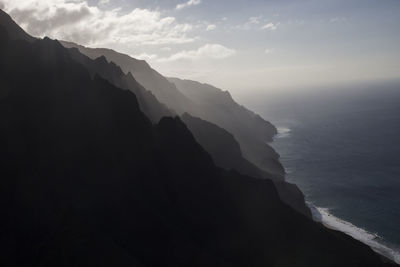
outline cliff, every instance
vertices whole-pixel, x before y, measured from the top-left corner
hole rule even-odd
[[[72,47],[69,52],[74,60],[82,64],[90,73],[92,77],[97,74],[119,88],[130,90],[136,95],[140,108],[153,123],[157,123],[163,116],[170,116],[175,113],[166,106],[158,101],[158,100],[153,94],[138,83],[131,73],[125,74],[118,65],[112,62],[108,62],[104,56],[99,57],[94,60],[80,53],[78,49]]]
[[[293,210],[282,202],[272,181],[268,179],[257,179],[218,168],[211,157],[179,118],[164,117],[155,125],[142,111],[136,95],[126,88],[119,88],[85,66],[58,42],[48,39],[28,41],[10,39],[9,29],[0,26],[0,166],[2,173],[0,184],[0,266],[7,266],[395,266],[384,261],[367,246],[341,233],[328,229]]]
[[[210,85],[188,80],[183,80],[175,78],[170,78],[170,81],[174,83],[181,92],[199,106],[197,116],[220,126],[233,134],[239,143],[245,158],[261,169],[277,176],[284,176],[284,170],[279,160],[279,155],[267,143],[272,141],[272,138],[277,132],[276,128],[270,123],[266,121],[258,115],[235,102],[229,93]]]
[[[155,127],[141,111],[134,93],[119,89],[97,75],[92,78],[89,71],[72,59],[68,51],[57,42],[47,39],[36,41],[32,44],[24,41],[10,41],[4,28],[0,28],[0,78],[1,82],[0,119],[0,160],[3,172],[0,189],[0,209],[3,215],[0,224],[0,259],[3,266],[178,266],[368,266],[386,266],[379,257],[368,247],[340,233],[328,230],[294,211],[281,202],[272,181],[255,179],[219,169],[178,118],[164,118]]]
[[[304,196],[297,186],[283,181],[279,176],[277,177],[272,174],[263,171],[243,157],[239,144],[232,134],[212,123],[189,115],[186,113],[181,116],[181,118],[188,128],[193,134],[196,140],[212,157],[216,165],[227,170],[234,170],[242,174],[259,179],[271,179],[276,187],[279,196],[282,201],[297,211],[311,219],[312,217],[311,212],[304,200]]]
[[[152,92],[159,102],[166,105],[171,111],[179,115],[184,113],[188,113],[194,116],[211,122],[231,132],[239,142],[245,158],[263,170],[283,178],[284,174],[284,170],[282,166],[279,162],[279,155],[266,143],[272,140],[273,135],[277,133],[274,126],[256,114],[236,103],[227,92],[214,88],[208,90],[211,86],[201,84],[190,81],[182,81],[178,79],[171,79],[169,80],[152,68],[144,61],[135,59],[127,55],[119,53],[110,49],[96,48],[88,48],[74,43],[61,41],[64,46],[68,48],[76,48],[82,53],[93,59],[103,56],[110,62],[114,62],[126,73],[130,72],[143,87]],[[193,95],[202,95],[201,101]],[[193,84],[198,88],[193,89]]]
[[[110,49],[100,48],[89,48],[70,42],[61,41],[62,45],[68,48],[76,48],[83,54],[93,59],[103,56],[110,62],[113,62],[119,66],[126,74],[131,73],[142,86],[154,94],[157,99],[178,114],[192,111],[193,103],[178,90],[175,85],[171,83],[162,75],[150,67],[146,61],[142,60],[138,60],[129,56]]]
[[[186,113],[183,117],[189,125],[190,130],[194,133],[199,142],[213,158],[217,166],[227,169],[231,169],[252,177],[271,179],[275,181],[282,180],[282,176],[263,171],[247,160],[243,157],[240,146],[233,135],[218,126],[203,120],[197,119]],[[157,123],[163,116],[170,116],[175,113],[157,100],[153,94],[138,83],[131,73],[125,74],[119,66],[112,62],[108,62],[104,56],[92,59],[85,55],[81,54],[77,48],[71,48],[67,50],[73,60],[83,65],[89,72],[92,78],[98,75],[117,87],[131,91],[136,95],[138,102],[140,108],[153,123]],[[277,187],[280,196],[285,202],[296,210],[311,218],[310,212],[304,201],[304,198],[299,189],[295,190],[296,186],[287,184],[283,180]],[[230,97],[226,98],[225,93],[221,93],[222,97],[213,101],[211,110],[221,109],[221,103],[225,102],[228,110],[237,106],[240,110],[238,114],[244,113],[254,117],[256,115],[243,107],[239,107]],[[14,39],[19,39],[31,41],[35,39],[24,32],[18,25],[12,21],[6,23],[9,32],[18,32],[18,35],[14,34]],[[197,94],[204,95],[204,98],[212,98],[214,93],[218,94],[221,90],[209,86],[210,90],[199,90]],[[275,129],[274,127],[261,119],[261,126],[264,126],[264,135],[269,136]],[[223,118],[229,121],[233,117],[238,117],[237,114],[230,114],[225,112]],[[7,21],[12,19],[4,13],[3,21]],[[242,125],[241,127],[245,129],[249,127],[256,129],[250,125]],[[245,117],[244,121],[252,121],[252,117]],[[139,60],[133,65],[141,64]],[[91,49],[82,48],[80,49],[85,49],[91,52]],[[92,52],[92,56],[99,54]],[[229,156],[222,155],[227,152]],[[116,52],[109,52],[110,55]],[[206,111],[210,107],[205,107]],[[144,66],[136,68],[139,69]]]

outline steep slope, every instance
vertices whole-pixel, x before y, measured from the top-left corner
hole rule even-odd
[[[86,67],[90,71],[92,76],[98,74],[120,88],[128,89],[134,92],[138,99],[141,109],[153,122],[157,122],[164,116],[168,116],[174,113],[164,105],[159,102],[154,95],[137,82],[130,73],[124,74],[119,66],[99,59],[95,62],[89,58],[71,49],[71,53],[75,59]],[[7,13],[0,9],[0,24],[6,29],[9,34],[9,38],[13,40],[25,40],[29,42],[35,41],[36,39],[25,32],[22,28],[17,25]]]
[[[190,112],[194,104],[177,89],[174,84],[170,83],[167,79],[148,65],[146,61],[135,59],[129,56],[110,49],[100,48],[89,48],[70,42],[61,41],[62,45],[68,48],[77,48],[82,53],[93,59],[103,56],[110,62],[116,63],[126,73],[132,73],[136,80],[148,90],[152,92],[160,102],[166,105],[179,114],[186,112]]]
[[[0,25],[6,29],[9,34],[9,38],[12,40],[24,40],[30,42],[34,42],[35,38],[26,33],[23,29],[19,27],[19,25],[15,23],[12,19],[7,13],[0,9]]]
[[[170,116],[174,114],[171,110],[168,109],[165,105],[160,103],[154,95],[137,82],[130,72],[127,74],[123,73],[120,67],[114,64],[113,62],[109,63],[104,56],[97,58],[93,60],[82,54],[76,48],[72,48],[69,50],[73,59],[86,67],[90,72],[93,77],[96,73],[117,87],[130,90],[136,95],[141,109],[154,123],[158,122],[163,116]]]
[[[265,171],[269,172],[281,177],[281,180],[284,175],[284,170],[278,160],[279,156],[266,142],[272,141],[272,136],[277,133],[275,127],[247,109],[237,104],[231,97],[228,92],[223,92],[219,89],[206,85],[189,81],[184,81],[177,79],[170,79],[172,82],[153,69],[144,61],[138,60],[109,49],[98,48],[94,49],[67,42],[61,42],[66,48],[75,47],[82,53],[94,59],[101,56],[105,56],[108,61],[114,62],[122,68],[126,73],[131,72],[137,81],[154,94],[160,102],[165,104],[178,114],[182,114],[186,112],[192,115],[214,123],[232,133],[239,142],[245,158]]]
[[[216,124],[232,133],[240,144],[244,157],[263,170],[280,176],[284,176],[284,170],[279,161],[279,155],[267,144],[277,132],[275,127],[255,113],[236,103],[228,92],[214,87],[210,85],[188,80],[183,80],[175,78],[170,78],[170,81],[174,83],[180,91],[184,94],[200,107],[197,116]]]
[[[213,158],[217,166],[230,170],[235,170],[242,174],[248,175],[252,177],[272,179],[277,187],[280,198],[286,203],[301,213],[311,218],[311,212],[305,203],[303,195],[297,186],[281,181],[281,176],[267,173],[261,170],[247,160],[243,158],[239,144],[230,133],[223,129],[206,121],[195,118],[186,113],[182,117],[182,118],[198,141]],[[164,105],[158,102],[156,98],[139,84],[136,81],[131,74],[125,75],[119,67],[112,62],[108,63],[104,55],[94,60],[92,60],[82,54],[75,48],[71,48],[70,51],[72,58],[81,63],[89,70],[92,76],[98,74],[114,85],[120,88],[127,88],[134,92],[137,97],[141,110],[154,122],[158,122],[162,116],[168,116],[172,114]],[[272,128],[274,127],[265,123],[268,127]],[[249,115],[255,115],[249,111]],[[264,130],[271,132],[271,129]],[[215,106],[220,106],[216,102]]]
[[[270,174],[263,172],[250,162],[243,158],[241,150],[239,145],[232,134],[216,125],[202,119],[194,117],[187,113],[186,113],[181,116],[181,118],[193,134],[195,138],[212,157],[216,165],[228,170],[236,170],[241,173],[256,178],[271,178]]]
[[[269,180],[257,180],[216,168],[211,158],[195,141],[192,135],[178,118],[164,118],[154,127],[141,111],[133,92],[120,89],[98,76],[91,78],[90,73],[69,54],[58,42],[47,39],[35,41],[32,45],[24,41],[10,41],[4,28],[0,27],[0,154],[0,162],[3,173],[0,186],[0,262],[4,266],[388,266],[368,247],[338,232],[331,231],[295,212],[280,201],[273,185]]]
[[[189,125],[190,129],[195,135],[200,144],[209,152],[218,166],[227,169],[232,169],[244,174],[254,177],[263,178],[269,178],[274,180],[281,198],[286,203],[306,216],[311,217],[310,211],[305,204],[303,195],[297,187],[284,182],[277,183],[280,178],[262,171],[242,157],[241,151],[239,145],[231,134],[213,124],[194,118],[187,114],[184,118]],[[130,73],[124,74],[120,67],[111,62],[110,63],[102,56],[93,60],[82,54],[75,47],[68,50],[72,59],[81,64],[87,69],[92,77],[99,75],[117,87],[130,90],[136,95],[140,108],[153,123],[157,123],[161,117],[174,114],[157,100],[153,94],[139,85]],[[34,40],[13,22],[7,22],[12,18],[5,16],[6,25],[13,25],[13,27],[7,27],[11,33],[14,31],[21,33],[19,36],[24,36],[23,40]],[[222,155],[229,151],[230,156]],[[19,39],[18,36],[13,39]]]
[[[273,181],[281,200],[296,210],[309,218],[312,218],[311,211],[306,205],[304,198],[304,196],[297,186],[280,180],[279,177],[274,177],[274,175],[265,172],[261,170],[244,158],[239,145],[232,134],[212,123],[189,115],[190,114],[184,113],[181,117],[184,122],[193,134],[196,140],[212,157],[216,165],[227,170],[235,170],[242,174],[261,179],[270,179]]]

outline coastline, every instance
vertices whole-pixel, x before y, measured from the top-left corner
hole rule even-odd
[[[311,202],[307,202],[308,207],[311,209],[314,221],[322,223],[326,227],[330,229],[342,232],[367,245],[376,252],[381,255],[395,262],[395,263],[400,264],[400,251],[395,248],[391,248],[378,234],[371,233],[366,230],[356,226],[349,222],[341,219],[337,217],[330,213],[328,208],[322,208],[314,206]]]
[[[373,250],[380,255],[400,265],[400,248],[395,248],[390,244],[386,244],[385,240],[377,234],[371,233],[366,230],[356,226],[351,223],[333,215],[328,208],[317,207],[311,202],[306,200],[306,204],[311,211],[313,220],[322,224],[326,227],[330,229],[342,232],[363,243],[370,247]],[[291,129],[287,127],[277,127],[278,133],[274,136],[274,140],[288,137],[291,133]]]

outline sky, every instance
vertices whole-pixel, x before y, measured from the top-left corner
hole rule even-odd
[[[0,0],[0,7],[4,10],[31,35],[75,42],[90,47],[107,47],[147,61],[163,75],[196,80],[213,84],[221,88],[235,91],[270,90],[323,86],[329,84],[363,81],[393,80],[400,79],[400,0]]]

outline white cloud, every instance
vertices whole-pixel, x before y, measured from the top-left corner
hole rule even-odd
[[[268,23],[261,27],[262,30],[268,30],[273,31],[277,30],[278,26],[278,24],[270,23]]]
[[[108,5],[110,2],[110,0],[99,0],[99,5]]]
[[[138,59],[149,61],[150,60],[154,60],[158,58],[158,55],[154,54],[151,54],[143,53],[138,55],[134,55],[131,57]]]
[[[4,10],[10,14],[28,33],[38,37],[48,36],[52,38],[76,42],[84,45],[101,46],[110,46],[117,44],[122,47],[146,45],[180,44],[192,42],[195,38],[188,37],[187,34],[194,28],[189,24],[179,24],[174,17],[168,16],[164,16],[159,12],[146,9],[141,9],[137,8],[127,13],[122,13],[120,9],[116,9],[104,11],[95,6],[90,6],[86,0],[0,0],[0,5],[4,5]]]
[[[259,24],[260,22],[261,16],[256,16],[258,17],[250,17],[248,22],[251,24]]]
[[[176,7],[177,10],[180,10],[191,6],[195,6],[200,4],[201,2],[201,0],[188,0],[190,1],[180,4],[179,3]]]
[[[212,31],[216,29],[218,27],[214,24],[209,24],[206,29],[208,31]]]
[[[242,30],[256,30],[260,29],[265,30],[265,29],[274,31],[275,30],[277,29],[278,25],[279,24],[267,23],[260,27],[260,24],[265,23],[265,21],[263,18],[263,16],[253,16],[255,17],[250,17],[245,23],[238,25],[237,24],[234,28]]]
[[[207,44],[195,50],[191,50],[187,51],[185,50],[175,54],[167,58],[159,59],[160,62],[165,61],[191,60],[208,59],[221,59],[226,58],[232,56],[236,54],[236,52],[234,49],[230,49],[222,45],[218,44]]]

